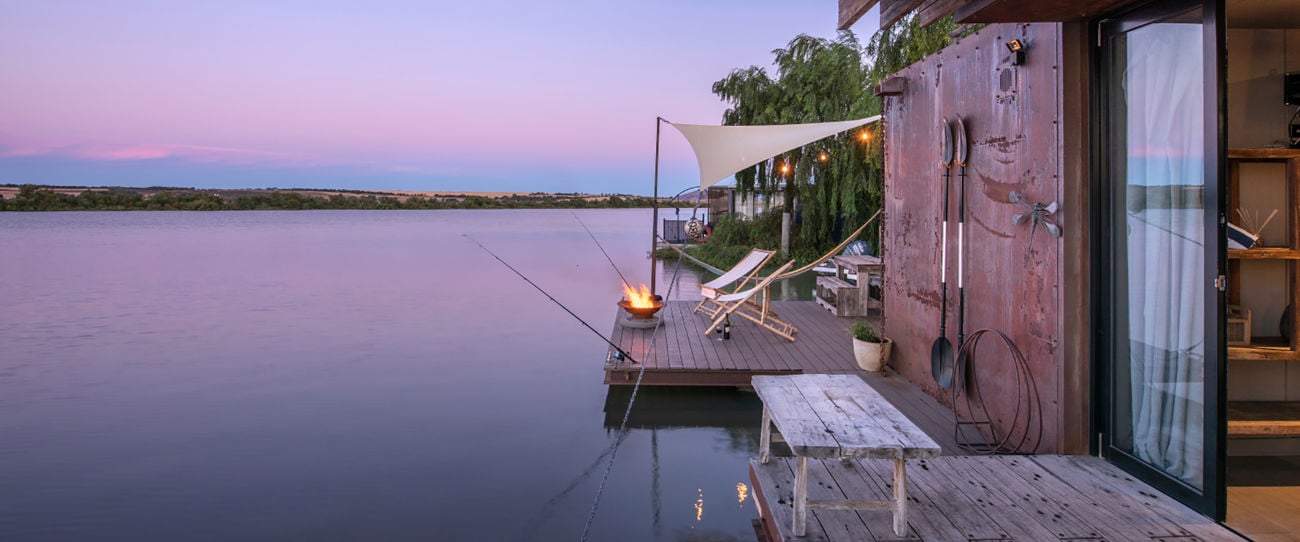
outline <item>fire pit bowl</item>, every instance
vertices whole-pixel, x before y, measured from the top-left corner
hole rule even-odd
[[[622,300],[618,302],[618,306],[622,307],[632,318],[641,319],[650,319],[654,318],[656,314],[664,305],[663,301],[652,300],[652,306],[648,307],[633,307],[628,300]]]

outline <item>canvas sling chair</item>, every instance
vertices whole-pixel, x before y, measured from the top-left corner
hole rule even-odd
[[[797,329],[792,325],[777,318],[770,307],[769,285],[795,263],[791,260],[766,277],[761,279],[752,287],[746,290],[718,296],[714,301],[721,307],[713,318],[711,324],[705,331],[705,335],[710,334],[733,314],[746,318],[790,341],[794,342]],[[755,304],[750,298],[760,294],[761,300]]]
[[[697,313],[703,310],[710,319],[715,318],[722,309],[721,305],[716,301],[719,296],[744,290],[745,285],[755,280],[762,267],[771,257],[775,255],[775,251],[754,248],[731,268],[715,279],[701,285],[701,291],[702,299],[692,311]],[[734,283],[736,283],[733,289],[729,292],[723,290]]]

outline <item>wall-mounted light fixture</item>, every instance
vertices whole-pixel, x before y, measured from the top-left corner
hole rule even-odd
[[[1025,61],[1026,57],[1025,51],[1026,45],[1021,39],[1013,39],[1004,44],[1010,52],[1010,54],[1007,58],[1012,66],[1022,65]]]

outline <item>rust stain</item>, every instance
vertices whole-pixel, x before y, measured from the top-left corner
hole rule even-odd
[[[995,202],[1010,204],[1010,192],[1017,191],[1028,194],[1032,184],[1032,179],[1027,179],[1022,176],[1022,180],[1007,182],[1001,182],[990,176],[975,171],[973,177],[975,177],[981,188],[981,191],[986,198]]]
[[[1015,233],[1009,233],[995,228],[989,223],[982,220],[978,217],[974,217],[968,214],[968,221],[980,227],[981,230],[995,237],[1002,239],[1015,239],[1016,237]],[[972,244],[974,244],[974,240],[972,238]]]

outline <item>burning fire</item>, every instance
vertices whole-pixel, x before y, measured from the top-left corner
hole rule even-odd
[[[644,284],[642,284],[639,291],[633,288],[624,282],[623,287],[625,297],[631,307],[640,308],[650,308],[655,306],[649,288]]]

